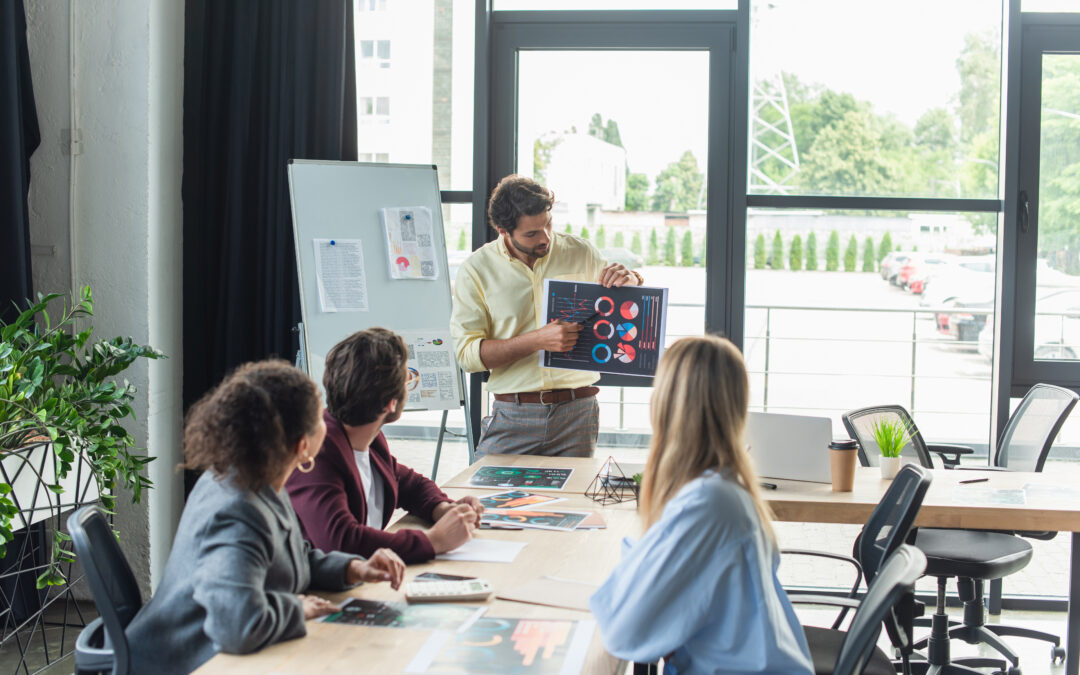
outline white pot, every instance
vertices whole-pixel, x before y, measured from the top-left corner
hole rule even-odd
[[[891,480],[897,475],[901,465],[901,457],[887,457],[881,456],[879,465],[882,479]]]
[[[12,529],[16,531],[33,524],[61,514],[97,500],[99,496],[97,483],[94,479],[91,467],[80,453],[68,473],[59,483],[64,490],[60,495],[55,493],[46,486],[55,483],[59,462],[49,443],[40,443],[0,454],[0,481],[8,483],[12,486],[11,499],[20,512],[12,519]]]

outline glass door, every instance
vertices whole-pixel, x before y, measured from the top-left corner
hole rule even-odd
[[[731,215],[730,175],[733,121],[734,12],[493,12],[491,71],[490,183],[510,173],[529,175],[555,192],[554,228],[591,240],[607,258],[641,271],[648,285],[669,288],[668,342],[709,329],[728,332],[727,319],[731,294],[725,296],[722,257],[730,245],[726,237]],[[604,376],[601,398],[601,431],[648,434],[648,381]]]

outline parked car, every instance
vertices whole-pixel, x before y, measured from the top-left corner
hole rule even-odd
[[[1034,358],[1038,360],[1077,360],[1080,356],[1080,289],[1042,288],[1036,290],[1038,296],[1034,329]],[[993,329],[992,325],[987,324],[980,332],[978,338],[978,352],[988,359],[992,359]]]
[[[925,284],[920,282],[918,291],[913,291],[912,284],[916,279],[925,280],[926,276],[930,274],[932,270],[940,266],[945,265],[952,261],[953,257],[947,254],[911,254],[907,260],[901,265],[895,283],[906,290],[921,293]]]
[[[993,256],[958,256],[947,264],[934,267],[923,283],[923,290],[920,306],[938,308],[950,308],[958,305],[978,307],[990,306],[994,298],[994,268],[995,262]],[[949,335],[949,312],[936,312],[934,317],[938,331]]]
[[[881,278],[894,284],[896,283],[896,279],[901,265],[906,262],[910,254],[894,251],[887,254],[880,264],[880,270]]]

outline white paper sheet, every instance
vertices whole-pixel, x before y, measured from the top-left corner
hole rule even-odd
[[[393,279],[416,279],[433,280],[438,278],[438,267],[436,260],[431,209],[419,207],[382,208],[380,212],[386,241],[390,274]]]
[[[357,239],[313,239],[317,286],[321,312],[365,311],[369,310],[365,268],[361,241]]]
[[[526,542],[512,542],[493,539],[483,539],[473,538],[455,550],[436,556],[436,559],[477,562],[490,562],[511,563],[527,544]]]
[[[461,404],[459,372],[449,332],[444,328],[437,329],[400,332],[408,348],[408,358],[407,365],[413,376],[408,386],[408,395],[405,406],[406,410],[447,410],[460,408]]]

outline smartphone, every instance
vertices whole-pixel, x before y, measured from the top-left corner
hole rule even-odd
[[[476,577],[430,572],[425,572],[414,577],[413,581],[462,581],[475,579]]]

